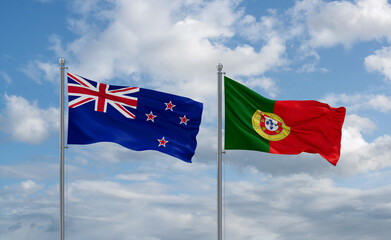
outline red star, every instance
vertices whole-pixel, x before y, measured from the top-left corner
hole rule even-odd
[[[160,142],[159,143],[158,147],[162,146],[166,147],[166,145],[164,145],[170,141],[165,140],[164,137],[161,139],[156,139]]]
[[[181,119],[180,124],[185,123],[183,124],[187,125],[187,122],[191,119],[187,119],[185,114],[184,117],[178,117]]]
[[[154,122],[154,118],[158,116],[157,115],[153,115],[152,111],[151,110],[150,114],[145,114],[147,117],[146,121],[152,120],[150,121]]]
[[[173,107],[177,106],[175,105],[173,105],[171,101],[169,103],[165,103],[166,105],[166,109],[164,110],[168,110],[169,108],[169,110],[173,111]]]

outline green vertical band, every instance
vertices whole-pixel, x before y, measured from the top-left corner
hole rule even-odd
[[[260,110],[266,112],[273,113],[275,101],[263,97],[250,89],[227,77],[224,77],[225,103],[225,150],[233,149],[254,150],[268,152],[270,151],[269,141],[257,134],[252,125],[252,117],[256,110]]]

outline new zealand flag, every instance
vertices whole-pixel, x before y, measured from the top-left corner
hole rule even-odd
[[[173,156],[190,163],[197,145],[196,136],[198,134],[202,116],[203,104],[191,99],[166,93],[140,88],[109,85],[92,81],[71,73],[67,73],[68,79],[69,118],[68,133],[68,144],[90,144],[100,142],[114,142],[135,151],[154,150]]]

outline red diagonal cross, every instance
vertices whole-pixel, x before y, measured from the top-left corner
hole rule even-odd
[[[96,111],[103,112],[105,112],[105,108],[107,104],[107,100],[109,100],[120,103],[126,104],[132,106],[136,106],[138,101],[134,99],[130,99],[112,94],[112,93],[119,92],[118,90],[107,91],[109,85],[101,83],[98,83],[98,91],[96,91],[82,87],[76,86],[69,86],[67,90],[71,93],[90,95],[91,96],[98,97],[96,109]],[[133,88],[128,88],[125,90],[120,89],[122,90],[120,91],[125,91]]]

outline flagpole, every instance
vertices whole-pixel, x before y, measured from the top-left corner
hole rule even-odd
[[[217,188],[218,216],[218,240],[222,240],[222,73],[223,64],[219,63],[217,65],[217,70],[218,92],[218,155],[217,184]]]
[[[61,58],[59,59],[60,67],[60,111],[61,115],[60,124],[60,174],[60,240],[64,240],[65,233],[64,228],[65,223],[64,208],[64,148],[65,150],[64,141],[64,87],[64,71],[65,59]]]

